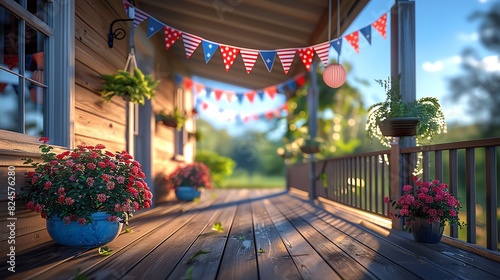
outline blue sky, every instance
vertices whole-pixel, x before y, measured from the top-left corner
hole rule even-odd
[[[465,123],[473,121],[473,116],[465,114],[463,105],[453,102],[450,97],[448,79],[460,73],[460,55],[463,49],[469,46],[480,51],[484,59],[479,62],[482,67],[486,67],[492,71],[500,71],[500,62],[497,54],[490,53],[482,48],[478,40],[479,20],[473,21],[468,20],[469,15],[474,11],[487,11],[497,0],[416,0],[416,62],[417,98],[432,96],[438,97],[444,109],[445,115],[448,123],[459,122]],[[353,70],[348,75],[348,81],[359,89],[363,95],[364,100],[367,107],[376,102],[382,101],[385,97],[384,90],[373,80],[387,78],[390,73],[390,30],[388,25],[387,39],[383,39],[378,32],[372,29],[372,42],[371,46],[364,38],[360,38],[360,50],[357,54],[344,39],[340,62],[348,62],[353,65]],[[395,0],[372,0],[344,33],[343,36],[360,29],[374,22],[383,14],[388,12]],[[212,114],[201,111],[200,117],[206,119],[218,129],[227,129],[232,135],[239,135],[249,129],[260,131],[267,129],[266,120],[246,124],[231,122],[221,119],[214,119]],[[266,110],[277,106],[284,101],[283,96],[279,96],[273,100],[267,99],[262,102],[256,101],[253,107],[247,104],[239,105],[235,102],[226,105],[222,102],[215,103],[226,109],[236,112],[252,112],[251,110]],[[220,84],[194,77],[193,80],[207,84],[213,84],[213,87],[241,92],[247,90],[239,88]],[[365,86],[356,80],[363,79],[368,81],[371,85]],[[332,49],[330,53],[336,58],[336,52]]]

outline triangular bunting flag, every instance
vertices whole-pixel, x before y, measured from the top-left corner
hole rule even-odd
[[[233,92],[225,92],[228,104],[229,103],[233,102],[232,101],[232,97],[233,97],[235,93]]]
[[[133,22],[134,28],[136,27],[145,20],[149,18],[149,15],[141,10],[134,7],[133,8],[135,9],[134,14],[134,20]]]
[[[219,89],[214,89],[213,91],[215,95],[216,100],[219,101],[220,101],[221,97],[223,93],[223,91]]]
[[[199,83],[195,83],[195,90],[197,94],[201,94],[201,93],[205,87],[203,84]]]
[[[265,113],[266,118],[269,120],[273,119],[274,118],[274,114],[273,111],[269,111]]]
[[[312,47],[307,47],[309,48],[305,48],[297,49],[297,52],[301,60],[309,73],[311,66],[314,56],[314,51]]]
[[[285,74],[287,74],[293,61],[295,55],[296,49],[280,49],[282,50],[277,50],[278,57],[279,57],[283,67]]]
[[[165,25],[154,18],[153,17],[149,17],[148,21],[147,38],[149,38],[165,26]]]
[[[241,49],[221,45],[220,48],[221,54],[226,71],[227,73],[234,62],[240,50]]]
[[[176,85],[180,83],[181,81],[182,83],[183,77],[181,75],[177,74],[175,74],[175,81]]]
[[[208,104],[205,102],[203,102],[202,105],[202,109],[205,110],[208,108]]]
[[[241,103],[242,105],[244,98],[244,96],[246,95],[242,94],[236,94],[237,99],[240,105]]]
[[[341,54],[342,42],[342,38],[337,38],[339,39],[332,40],[330,43],[330,44],[337,52],[339,57]]]
[[[253,104],[253,100],[254,102],[256,92],[252,91],[248,92],[245,95],[251,104],[252,102]]]
[[[264,91],[261,91],[257,92],[257,94],[261,101],[264,101]]]
[[[181,31],[178,30],[170,27],[168,26],[164,26],[165,42],[166,51],[167,50],[173,45],[180,36],[181,35]]]
[[[296,88],[295,82],[296,83],[295,79],[290,81],[287,83],[287,87],[291,90],[290,91],[294,92]]]
[[[207,88],[205,89],[206,93],[205,94],[207,98],[210,98],[211,97],[212,89],[211,88]]]
[[[206,64],[211,59],[213,55],[216,51],[218,49],[219,45],[214,43],[203,40],[202,43],[202,45],[204,53]]]
[[[275,95],[277,91],[277,90],[276,86],[271,86],[264,89],[264,90],[268,95],[271,99],[274,99]]]
[[[328,62],[330,46],[330,42],[327,42],[313,46],[314,49],[316,53],[320,59],[323,63],[325,67],[328,65],[329,61]]]
[[[259,52],[257,50],[249,49],[241,49],[241,55],[246,68],[247,73],[249,74],[253,68],[255,64]]]
[[[350,34],[346,35],[345,38],[347,40],[357,53],[359,53],[359,31],[355,31]]]
[[[362,34],[366,39],[369,43],[371,46],[371,25],[369,25],[361,29],[360,30],[360,31]]]
[[[378,19],[378,20],[373,23],[372,24],[373,27],[381,34],[384,39],[386,39],[386,34],[387,18],[387,14],[385,14]]]
[[[305,80],[305,75],[300,75],[302,76],[299,76],[295,78],[295,82],[300,86],[303,86],[305,84],[306,78]]]
[[[191,90],[193,83],[193,82],[190,78],[186,77],[184,79],[184,89],[189,90]]]
[[[285,84],[279,84],[281,85],[277,85],[277,90],[278,92],[283,93],[285,92]]]
[[[277,51],[259,51],[261,55],[261,57],[265,64],[269,72],[271,72],[275,60],[276,52]]]
[[[183,40],[186,53],[186,57],[189,59],[190,57],[198,47],[202,40],[203,39],[199,37],[188,33],[182,33]]]

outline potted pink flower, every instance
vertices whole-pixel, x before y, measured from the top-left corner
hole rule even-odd
[[[110,241],[116,237],[121,229],[122,223],[127,223],[134,212],[143,208],[150,209],[152,202],[152,193],[144,180],[146,177],[139,162],[135,161],[132,156],[125,151],[113,153],[105,150],[105,146],[101,144],[93,146],[80,145],[73,150],[67,150],[57,154],[53,152],[54,147],[47,145],[49,138],[43,137],[39,139],[43,144],[39,146],[41,150],[41,162],[36,162],[32,159],[26,159],[25,163],[35,168],[26,174],[27,190],[21,193],[21,197],[26,203],[27,208],[40,214],[42,218],[47,219],[47,228],[51,236],[56,242],[66,245],[84,246],[101,245]],[[78,231],[90,226],[90,232],[102,227],[108,221],[118,232],[108,233],[106,238],[99,237],[96,232],[82,234]],[[67,230],[72,231],[63,235],[65,240],[56,240]],[[87,241],[78,240],[82,236],[86,236]],[[87,238],[94,235],[96,238]]]
[[[179,166],[172,172],[166,177],[167,184],[167,188],[174,189],[178,199],[188,201],[194,200],[200,196],[200,188],[208,189],[212,189],[213,187],[211,180],[210,171],[204,163],[200,162],[193,162],[195,163],[188,164],[184,166]]]
[[[449,192],[448,185],[438,180],[424,181],[415,176],[413,179],[415,186],[409,185],[403,186],[403,195],[394,201],[386,197],[384,202],[389,203],[398,211],[394,214],[389,214],[399,218],[405,218],[405,228],[412,232],[416,241],[435,243],[439,242],[442,236],[443,231],[445,224],[454,225],[465,226],[465,223],[461,223],[458,214],[461,207],[461,204],[457,198]]]

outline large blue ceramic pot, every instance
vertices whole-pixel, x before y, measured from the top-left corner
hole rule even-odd
[[[432,243],[439,243],[441,239],[443,234],[444,226],[440,222],[436,222],[431,224],[428,223],[426,219],[422,218],[416,218],[412,223],[412,231],[414,238],[417,242]]]
[[[176,189],[175,193],[177,197],[179,200],[188,201],[192,201],[196,198],[199,198],[200,196],[200,191],[199,191],[195,188],[191,186],[178,186]]]
[[[117,221],[111,222],[107,220],[108,214],[104,212],[99,212],[92,214],[93,223],[82,225],[74,221],[67,225],[58,217],[47,219],[46,226],[47,224],[47,230],[52,239],[57,243],[61,245],[71,246],[92,247],[100,246],[109,243],[117,237],[121,231],[123,224]]]

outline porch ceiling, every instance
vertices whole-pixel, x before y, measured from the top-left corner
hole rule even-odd
[[[328,0],[253,0],[249,1],[235,0],[190,0],[176,1],[140,0],[136,2],[138,7],[161,22],[177,29],[196,35],[213,42],[244,48],[263,50],[270,50],[305,47],[324,42],[328,40]],[[251,72],[247,74],[240,54],[230,70],[226,73],[219,50],[209,62],[205,63],[202,47],[198,48],[188,60],[186,57],[183,43],[181,37],[167,52],[172,52],[184,62],[186,68],[190,75],[196,76],[253,89],[258,89],[282,82],[305,70],[304,66],[296,55],[289,73],[285,75],[280,60],[276,56],[272,72],[268,71],[260,56]],[[370,0],[342,0],[340,7],[341,14],[340,35],[345,30]],[[332,18],[331,39],[337,38],[337,1],[332,1]]]

